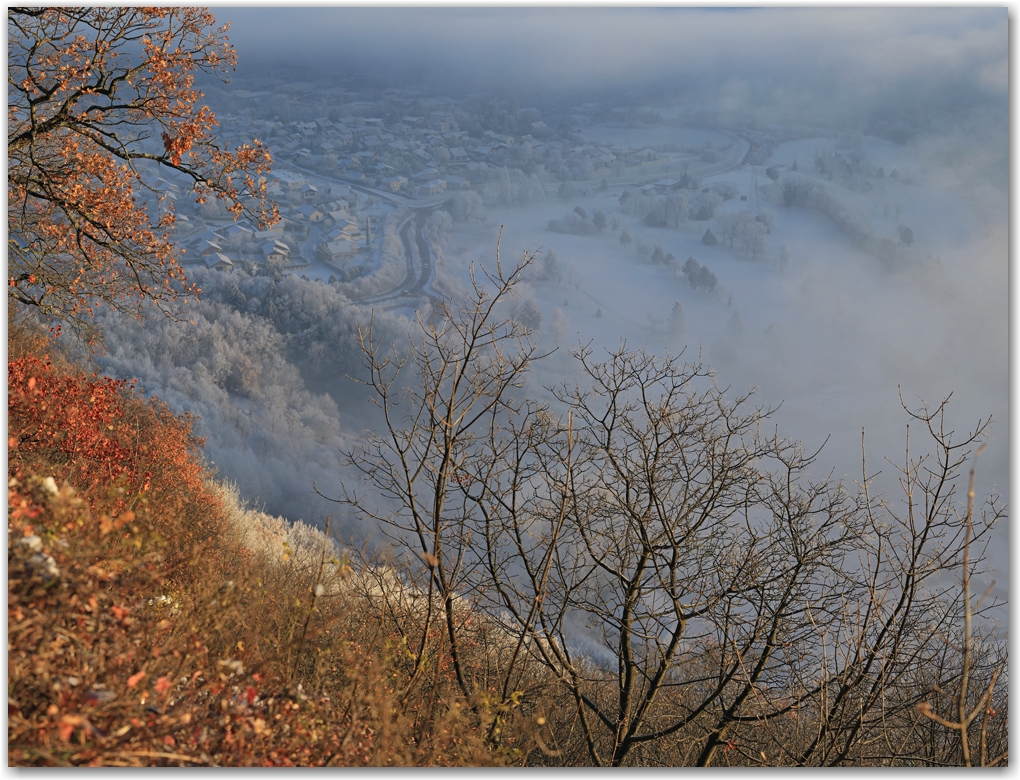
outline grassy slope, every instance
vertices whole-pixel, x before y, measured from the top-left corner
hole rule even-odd
[[[210,482],[187,422],[113,384],[91,377],[68,360],[42,361],[46,340],[22,333],[11,335],[9,375],[9,764],[14,765],[474,765],[503,763],[511,753],[482,744],[488,717],[485,706],[463,707],[442,664],[409,690],[408,661],[393,620],[384,620],[381,603],[316,531],[245,509],[230,488]]]

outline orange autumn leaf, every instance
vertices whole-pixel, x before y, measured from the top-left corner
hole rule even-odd
[[[163,313],[176,314],[180,303],[197,295],[197,288],[187,282],[171,233],[175,218],[173,203],[164,199],[151,214],[142,198],[150,184],[148,162],[177,171],[192,183],[191,197],[201,203],[211,196],[223,201],[229,212],[265,226],[279,220],[278,211],[266,198],[265,177],[271,166],[270,153],[258,139],[230,150],[217,140],[215,115],[202,101],[195,77],[205,73],[224,79],[236,64],[236,53],[210,11],[199,8],[64,7],[8,10],[8,296],[11,304],[29,307],[63,324],[90,344],[99,339],[92,317],[100,304],[140,315],[148,302]],[[163,137],[163,151],[155,152],[142,143],[138,127]]]
[[[129,677],[127,681],[128,688],[134,688],[146,675],[145,671],[141,671]]]
[[[69,741],[75,730],[77,728],[87,724],[86,719],[81,716],[68,714],[63,716],[61,719],[59,730],[61,740],[65,742]]]

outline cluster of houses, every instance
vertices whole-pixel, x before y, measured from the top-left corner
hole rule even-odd
[[[265,231],[243,220],[217,226],[208,224],[217,220],[204,220],[178,212],[175,223],[178,241],[186,251],[185,262],[204,265],[217,270],[228,270],[243,262],[272,265],[281,269],[298,269],[308,267],[310,260],[294,250],[300,236],[307,236],[310,227],[318,227],[320,238],[318,258],[337,269],[346,269],[361,251],[370,246],[370,223],[367,217],[363,228],[356,214],[352,214],[352,205],[359,202],[356,194],[346,185],[336,184],[323,188],[312,183],[304,176],[285,170],[273,171],[273,183],[267,190],[281,213],[281,221]],[[162,192],[179,196],[180,186],[162,180],[159,185]]]
[[[564,163],[584,161],[592,166],[576,165],[571,171],[604,172],[619,164],[638,164],[644,160],[637,152],[623,155],[605,144],[578,144],[559,137],[541,118],[541,110],[530,108],[519,110],[518,136],[486,130],[472,134],[459,127],[472,111],[463,101],[444,97],[421,98],[393,89],[382,95],[394,109],[386,119],[361,115],[378,107],[376,103],[354,101],[343,104],[345,117],[333,119],[322,117],[300,122],[255,117],[252,113],[225,114],[221,119],[224,129],[235,135],[238,142],[255,137],[269,140],[274,156],[302,169],[337,175],[350,182],[376,187],[412,198],[425,197],[482,184],[499,166],[519,167],[522,148],[527,145],[527,159],[537,164],[555,156],[557,170]],[[590,110],[599,104],[585,105],[582,109]],[[412,113],[397,113],[401,106]]]
[[[258,116],[258,111],[245,110],[221,115],[221,138],[229,146],[258,137],[269,142],[275,158],[291,163],[290,170],[276,166],[269,178],[268,194],[281,211],[281,223],[268,230],[210,215],[199,208],[176,208],[178,241],[188,250],[186,261],[226,270],[241,262],[267,263],[293,269],[309,265],[298,248],[313,226],[319,229],[315,258],[335,269],[348,270],[362,251],[371,246],[371,226],[366,216],[358,211],[360,197],[345,184],[315,184],[302,170],[336,175],[349,182],[364,184],[414,199],[482,185],[498,168],[545,164],[546,174],[561,179],[584,179],[648,161],[649,150],[623,150],[601,143],[581,143],[550,129],[538,109],[521,109],[516,115],[517,136],[479,129],[466,102],[442,97],[428,97],[392,90],[382,96],[391,103],[386,120],[368,115],[380,104],[348,100],[352,95],[327,95],[341,101],[343,118],[285,122]],[[162,180],[155,183],[163,199],[156,207],[164,208],[182,199],[181,206],[188,206],[187,183]],[[571,116],[579,121],[603,113],[602,105],[591,103],[571,109]],[[683,183],[666,179],[641,188],[660,192],[676,188]],[[235,97],[260,101],[273,93],[236,91]],[[474,126],[473,134],[460,128],[465,122]],[[322,93],[309,92],[309,100],[322,99]]]
[[[431,98],[421,101],[425,116],[404,116],[388,125],[380,118],[356,116],[334,121],[327,118],[289,122],[230,115],[223,117],[224,126],[237,133],[237,140],[254,135],[271,139],[274,156],[288,161],[301,168],[340,175],[349,181],[383,188],[412,197],[433,195],[451,188],[470,186],[470,167],[443,177],[439,169],[469,163],[471,159],[465,147],[469,136],[457,128],[457,121],[452,109],[455,102],[449,99]]]
[[[455,117],[449,111],[432,111],[427,118],[405,116],[388,127],[380,119],[355,117],[335,122],[322,118],[309,122],[293,124],[292,130],[300,132],[302,137],[280,145],[278,153],[299,167],[338,174],[349,181],[377,187],[410,197],[427,197],[452,189],[470,187],[472,175],[477,180],[479,172],[486,170],[485,155],[506,141],[490,142],[480,151],[466,132],[458,130]]]
[[[187,251],[186,257],[192,264],[203,263],[207,267],[219,270],[229,270],[239,263],[248,262],[272,264],[282,268],[298,268],[308,265],[301,257],[292,258],[291,247],[283,240],[284,228],[279,224],[263,231],[245,222],[238,222],[215,228],[208,227],[197,234],[193,234],[182,244]]]
[[[336,270],[346,270],[351,264],[353,259],[364,249],[371,248],[371,220],[367,217],[363,232],[357,220],[347,216],[339,216],[336,220],[331,222],[320,246],[318,256],[326,265]]]

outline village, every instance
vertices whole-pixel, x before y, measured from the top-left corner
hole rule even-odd
[[[643,109],[586,103],[544,115],[541,109],[507,107],[482,94],[457,98],[424,96],[422,89],[386,89],[376,94],[310,84],[289,84],[275,91],[236,89],[217,95],[230,109],[218,112],[221,136],[231,147],[258,138],[270,146],[274,167],[265,184],[282,217],[277,225],[265,229],[230,217],[217,202],[195,205],[187,196],[186,184],[166,176],[154,182],[156,189],[176,204],[176,235],[185,253],[183,263],[222,270],[272,268],[340,282],[370,273],[380,262],[372,226],[396,209],[434,209],[461,193],[480,211],[483,205],[528,205],[547,196],[572,197],[599,187],[634,185],[637,189],[657,192],[688,186],[687,168],[692,162],[701,167],[734,163],[710,143],[694,148],[636,146],[592,142],[577,130],[596,121],[638,127],[663,120]],[[485,186],[502,177],[502,202],[487,203]],[[507,195],[507,178],[511,187],[522,182],[519,195]],[[735,146],[747,145],[734,137]]]

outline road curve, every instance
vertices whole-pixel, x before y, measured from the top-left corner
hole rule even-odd
[[[402,222],[398,229],[404,247],[407,269],[401,282],[389,290],[371,295],[351,298],[352,302],[360,304],[400,304],[408,297],[419,296],[424,293],[433,300],[437,297],[425,288],[434,278],[434,265],[428,243],[424,235],[424,225],[430,214],[441,206],[445,198],[425,202],[413,201],[391,192],[347,181],[341,177],[329,175],[288,162],[286,167],[314,175],[321,179],[345,185],[356,191],[371,195],[401,207],[412,209],[412,215]],[[702,177],[723,173],[742,167],[751,148],[749,141],[737,134],[726,132],[736,141],[746,147],[730,158],[689,171],[693,174]],[[414,221],[414,241],[410,238],[411,221]]]
[[[329,175],[288,162],[285,167],[312,174],[321,179],[343,184],[356,191],[375,196],[398,206],[412,209],[413,214],[399,225],[398,231],[404,246],[407,269],[401,282],[389,290],[365,296],[351,298],[352,302],[360,304],[396,303],[408,297],[422,294],[434,275],[434,265],[424,231],[424,226],[428,216],[445,202],[445,198],[423,202],[410,200],[394,193],[347,181],[340,177]],[[413,219],[415,226],[414,241],[410,237],[410,224]],[[436,298],[431,292],[426,292],[430,298]]]
[[[353,302],[360,304],[404,303],[406,299],[424,294],[433,300],[435,296],[425,288],[434,278],[434,264],[424,230],[428,218],[438,205],[415,209],[413,214],[403,221],[398,229],[404,248],[407,267],[404,277],[399,284],[387,291],[366,296],[352,298]],[[411,237],[412,222],[414,233],[413,241]]]

